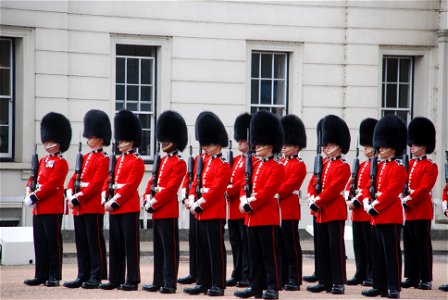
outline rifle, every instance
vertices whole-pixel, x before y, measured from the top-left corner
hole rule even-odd
[[[197,182],[196,189],[195,194],[196,192],[196,199],[200,199],[202,196],[202,185],[203,185],[202,181],[203,165],[202,151],[202,147],[203,146],[199,145],[199,154],[197,159],[196,170],[196,178]]]
[[[371,158],[370,173],[370,183],[369,191],[370,197],[372,200],[376,198],[376,184],[378,165],[377,153],[375,150],[373,157]]]
[[[39,165],[39,161],[37,153],[37,144],[34,145],[34,150],[31,159],[31,173],[30,177],[31,181],[29,187],[32,193],[33,192],[36,190],[37,185],[38,171]]]
[[[230,165],[231,168],[233,165],[233,159],[234,161],[233,157],[232,144],[232,140],[229,140],[229,148],[228,155],[227,159]]]
[[[409,173],[408,175],[409,169],[409,157],[406,150],[402,157],[402,162],[406,170],[407,175],[408,177],[405,184],[403,188],[402,197],[403,198],[409,195]],[[408,205],[405,203],[403,203],[404,208],[408,208]]]
[[[249,130],[247,130],[247,135],[248,149],[246,154],[245,155],[245,160],[246,158],[245,165],[245,180],[244,191],[247,199],[251,196],[252,192],[252,177],[253,171],[252,160],[252,156],[250,144],[249,135]]]
[[[112,152],[109,158],[109,178],[108,189],[109,193],[108,194],[108,198],[109,200],[113,198],[114,196],[115,173],[116,161],[116,150],[115,143],[112,143]]]
[[[358,142],[357,140],[356,151],[356,156],[353,162],[352,169],[350,189],[348,200],[349,200],[353,199],[356,195],[356,191],[358,187],[358,182],[359,162],[359,149]]]
[[[153,197],[154,197],[157,192],[157,185],[159,172],[160,168],[160,164],[161,158],[159,154],[160,148],[160,143],[158,143],[157,146],[157,151],[155,156],[154,159],[152,174],[151,183],[151,193]]]
[[[74,192],[75,194],[79,192],[80,188],[81,178],[82,168],[83,160],[83,156],[81,152],[82,150],[82,144],[83,143],[79,142],[78,152],[76,160],[75,168],[76,178],[74,184]]]
[[[445,180],[448,185],[448,151],[445,151],[446,156],[445,169]]]
[[[316,183],[315,187],[316,193],[316,195],[320,194],[322,190],[322,179],[323,165],[323,161],[321,153],[321,132],[322,131],[318,130],[317,145],[316,152],[316,156],[314,162],[314,174]],[[309,207],[314,211],[318,211],[319,209],[317,205],[313,203]]]
[[[189,191],[191,190],[191,187],[194,180],[194,164],[193,149],[190,143],[189,149],[189,153],[190,155],[188,159],[187,167],[188,181],[186,193],[185,198],[188,198]]]

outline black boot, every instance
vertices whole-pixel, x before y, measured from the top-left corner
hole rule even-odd
[[[31,286],[36,286],[42,284],[46,283],[45,282],[45,280],[37,278],[32,278],[34,279],[28,279],[24,280],[24,284]]]
[[[101,283],[100,281],[89,281],[91,280],[84,282],[83,283],[81,287],[85,289],[97,289]]]
[[[207,289],[207,287],[203,285],[197,285],[191,288],[186,288],[185,287],[184,292],[190,295],[198,295],[202,293],[206,293]]]
[[[150,284],[146,284],[144,285],[143,285],[142,289],[149,292],[156,292],[160,290],[160,287],[156,285]]]
[[[76,279],[72,281],[64,282],[63,286],[69,288],[78,288],[82,286],[83,281],[79,278]]]
[[[48,287],[55,287],[59,286],[59,280],[52,278],[51,278],[46,281],[45,281],[44,285]]]
[[[311,286],[307,286],[306,290],[310,292],[317,293],[324,291],[328,292],[327,293],[331,292],[331,290],[332,288],[323,284],[318,283],[318,284]]]
[[[180,278],[178,278],[177,282],[181,284],[190,284],[195,282],[196,280],[196,278],[191,275],[188,275],[188,276]]]
[[[241,298],[248,298],[252,297],[257,298],[261,298],[262,296],[262,290],[256,290],[251,288],[247,288],[247,289],[240,291],[242,290],[236,291],[234,292],[234,296]]]
[[[387,298],[397,299],[400,298],[400,292],[397,290],[389,290],[387,294]]]
[[[313,275],[303,276],[303,280],[307,282],[317,282],[318,280],[318,278],[315,273],[311,274]]]
[[[223,289],[219,287],[213,286],[215,287],[212,287],[206,291],[206,294],[210,296],[224,296],[224,289]]]
[[[361,295],[368,297],[374,297],[378,296],[385,297],[387,296],[387,290],[372,288],[373,289],[363,290],[361,293]]]
[[[401,287],[404,288],[412,288],[410,287],[418,288],[418,282],[419,284],[418,280],[417,280],[406,278],[405,280],[401,282]]]
[[[262,298],[265,299],[278,299],[279,296],[278,291],[269,289],[263,293]]]
[[[343,284],[333,284],[333,285],[331,289],[331,293],[334,294],[344,294],[345,290],[345,288]]]
[[[110,282],[105,284],[101,284],[100,283],[99,288],[105,290],[111,290],[116,289],[121,285],[118,283]]]

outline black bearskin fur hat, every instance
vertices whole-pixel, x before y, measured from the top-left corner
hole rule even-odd
[[[141,141],[142,137],[142,130],[140,121],[136,115],[132,112],[128,110],[120,110],[116,115],[114,121],[114,137],[117,142],[121,140],[126,141],[133,141],[135,148],[140,146]]]
[[[426,153],[430,154],[434,151],[436,142],[436,132],[435,127],[432,121],[424,117],[417,117],[412,120],[408,126],[408,131],[407,142],[409,146],[415,145],[422,146],[426,146]]]
[[[250,142],[252,146],[263,145],[273,145],[273,153],[279,153],[283,145],[284,137],[283,129],[279,119],[276,115],[270,112],[266,111],[259,111],[252,116],[250,124]]]
[[[407,133],[406,126],[402,119],[395,115],[387,115],[380,119],[375,127],[373,139],[373,147],[377,150],[382,147],[392,148],[396,150],[396,155],[401,155],[405,149],[406,145],[406,141]]]
[[[246,140],[247,142],[248,137],[247,137],[251,119],[251,115],[248,113],[243,113],[236,118],[234,125],[234,139],[237,141],[242,140]]]
[[[188,133],[186,124],[184,119],[178,112],[167,110],[160,115],[158,119],[156,128],[157,140],[160,142],[165,142],[165,141],[174,143],[178,150],[183,151],[188,143]]]
[[[339,117],[335,115],[328,115],[322,119],[322,146],[325,146],[326,144],[333,143],[341,147],[342,153],[345,154],[349,151],[351,138],[349,129],[345,121]]]
[[[84,126],[83,137],[87,138],[92,137],[102,138],[105,146],[109,146],[110,144],[112,134],[111,129],[111,125],[110,120],[108,116],[104,111],[92,109],[87,112],[84,117]]]
[[[307,138],[306,135],[305,127],[303,123],[300,118],[294,115],[290,114],[290,115],[285,116],[281,119],[281,123],[284,131],[284,145],[290,145],[299,146],[300,150],[306,147]]]
[[[66,117],[61,114],[53,112],[50,112],[44,116],[41,122],[40,129],[41,135],[41,139],[42,143],[50,141],[60,144],[60,151],[63,152],[67,151],[70,145],[72,134],[71,126],[69,121]]]
[[[199,114],[196,120],[195,128],[195,132],[196,138],[199,142],[201,146],[213,144],[219,145],[222,147],[228,147],[228,135],[226,130],[222,122],[217,115],[212,112],[208,111],[204,111]]]
[[[359,131],[360,139],[359,143],[363,146],[373,146],[373,135],[375,127],[378,121],[378,120],[371,118],[366,118],[360,123],[360,127]]]

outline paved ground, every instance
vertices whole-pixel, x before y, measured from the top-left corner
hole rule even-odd
[[[34,265],[27,265],[23,266],[0,266],[0,299],[7,299],[126,299],[203,299],[209,297],[204,295],[196,296],[190,296],[182,292],[184,286],[179,284],[177,294],[163,295],[159,293],[149,293],[141,290],[132,292],[116,291],[91,290],[77,289],[69,289],[62,287],[48,288],[44,286],[30,287],[23,284],[24,279],[33,277],[34,273]],[[448,299],[448,293],[437,290],[437,287],[441,284],[448,283],[448,255],[434,255],[434,273],[433,290],[429,291],[425,291],[413,289],[404,289],[401,294],[401,299]],[[365,288],[360,286],[346,286],[346,294],[337,296],[325,293],[313,294],[305,291],[306,285],[302,285],[301,291],[294,292],[280,291],[280,299],[298,299],[303,298],[326,299],[367,299],[359,294]],[[71,280],[75,279],[77,272],[76,259],[69,254],[64,258],[63,273],[63,280]],[[151,283],[153,274],[153,265],[152,256],[142,256],[141,263],[141,273],[142,283]],[[313,271],[314,265],[313,256],[306,254],[304,257],[304,263],[303,268],[304,274],[309,274]],[[188,271],[188,265],[187,256],[182,255],[180,264],[179,275],[182,276],[186,275]],[[355,269],[355,265],[353,260],[347,260],[347,276],[350,278],[353,274]],[[236,288],[227,288],[224,296],[219,299],[237,299],[232,295]],[[231,271],[231,256],[228,256],[228,265],[227,274],[229,275]],[[66,245],[66,251],[70,247]]]

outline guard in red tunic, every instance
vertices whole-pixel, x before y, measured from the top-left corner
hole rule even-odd
[[[241,291],[235,291],[234,295],[241,298],[251,297],[269,299],[278,299],[282,284],[278,248],[278,233],[280,229],[280,208],[276,196],[284,179],[284,166],[273,155],[280,153],[284,138],[283,129],[277,116],[267,111],[259,111],[253,115],[250,124],[250,143],[255,146],[255,151],[259,161],[253,165],[253,174],[248,180],[248,184],[241,190],[240,199],[240,211],[246,214],[245,224],[248,228],[248,236],[250,271],[250,287]]]
[[[364,148],[364,154],[368,159],[360,164],[357,176],[357,188],[354,197],[347,199],[348,208],[352,211],[351,215],[353,234],[353,245],[355,257],[356,271],[352,279],[347,280],[347,285],[356,285],[361,284],[364,286],[372,286],[372,273],[371,248],[371,227],[370,222],[371,216],[364,211],[362,202],[365,197],[364,193],[368,191],[370,180],[370,159],[374,156],[373,141],[373,135],[374,129],[378,121],[376,119],[368,118],[362,121],[360,125],[359,134],[360,138],[359,142]],[[346,187],[346,193],[350,190],[353,178],[348,183]]]
[[[308,286],[307,290],[311,292],[320,292],[324,290],[333,294],[344,294],[345,290],[344,285],[346,281],[346,260],[344,238],[345,221],[347,220],[347,208],[344,196],[344,188],[350,177],[350,167],[346,161],[341,158],[341,154],[345,154],[349,151],[350,143],[350,132],[344,120],[334,115],[328,115],[321,122],[323,152],[327,157],[323,164],[322,185],[322,189],[320,193],[316,190],[316,176],[312,177],[308,186],[310,208],[316,212],[316,218],[318,237],[319,283],[313,286]]]
[[[238,150],[242,153],[235,157],[231,175],[230,182],[227,188],[227,200],[228,218],[229,240],[231,245],[233,258],[233,271],[230,279],[225,282],[227,286],[249,287],[249,262],[248,255],[247,228],[244,224],[245,215],[239,211],[240,198],[240,192],[245,180],[245,156],[249,148],[247,138],[251,117],[247,112],[237,117],[234,124],[234,138],[238,143]]]
[[[448,217],[448,160],[446,163],[446,172],[445,177],[447,182],[443,190],[442,197],[442,206],[443,212],[446,217]],[[448,284],[444,284],[439,286],[439,289],[445,292],[448,292]],[[447,155],[447,161],[448,159],[448,153]]]
[[[198,220],[197,229],[197,278],[195,287],[184,289],[184,292],[193,295],[204,293],[210,296],[223,296],[225,287],[226,277],[226,251],[224,241],[224,228],[226,220],[226,205],[225,192],[230,179],[231,171],[230,165],[222,155],[221,151],[222,147],[227,147],[228,143],[228,138],[227,133],[222,122],[214,113],[206,111],[201,113],[196,120],[196,135],[203,150],[209,157],[204,163],[203,170],[201,178],[195,177],[190,193],[190,203],[187,203],[192,214],[196,215]],[[201,193],[200,197],[194,192],[199,185]]]
[[[144,194],[144,208],[148,213],[152,213],[153,225],[154,266],[153,283],[142,286],[144,290],[152,292],[159,291],[162,293],[176,293],[176,283],[179,264],[179,228],[178,224],[179,210],[177,193],[181,185],[187,169],[186,164],[179,152],[183,151],[187,144],[187,126],[182,116],[178,113],[174,111],[165,111],[159,117],[156,128],[156,135],[159,142],[162,143],[162,149],[167,155],[162,158],[160,162],[160,168],[149,181]]]
[[[380,296],[391,298],[400,298],[401,264],[400,234],[403,222],[403,208],[399,197],[407,179],[407,173],[404,166],[395,160],[396,155],[403,153],[406,146],[406,126],[400,118],[394,115],[388,115],[379,120],[374,130],[373,145],[375,150],[379,152],[380,161],[374,187],[370,192],[365,192],[366,197],[363,201],[364,210],[371,215],[372,235],[372,244],[373,288],[362,291],[362,295],[370,297]]]
[[[302,283],[302,252],[298,227],[301,216],[299,193],[301,186],[306,175],[306,166],[303,160],[299,156],[299,152],[306,147],[306,134],[303,122],[296,115],[287,115],[280,120],[284,131],[285,139],[283,147],[281,151],[283,156],[281,161],[284,166],[285,178],[280,188],[278,195],[281,211],[281,236],[279,244],[282,261],[282,277],[285,290],[292,291],[299,290]]]
[[[436,138],[436,132],[433,124],[429,119],[422,117],[416,117],[410,123],[408,127],[408,144],[411,148],[413,159],[409,161],[408,191],[406,191],[407,196],[402,196],[402,203],[405,209],[405,224],[403,230],[404,254],[404,275],[407,279],[401,283],[401,287],[406,288],[413,287],[429,291],[432,287],[432,244],[430,235],[431,227],[431,222],[434,216],[432,196],[431,192],[436,182],[438,174],[438,165],[426,157],[434,151]]]
[[[107,264],[105,242],[103,234],[103,226],[104,208],[102,204],[101,194],[103,185],[108,176],[109,158],[103,150],[103,146],[109,146],[111,138],[111,126],[109,118],[105,112],[98,110],[89,110],[84,117],[84,130],[83,135],[87,140],[87,145],[93,150],[83,157],[82,171],[80,175],[79,191],[75,191],[75,181],[78,175],[74,173],[69,182],[67,189],[68,206],[73,209],[75,236],[78,266],[78,273],[77,278],[73,281],[65,282],[64,286],[70,288],[77,288],[81,287],[89,289],[97,288],[102,279],[107,279]]]
[[[68,162],[63,158],[62,153],[68,150],[70,143],[72,133],[70,123],[66,117],[58,113],[50,112],[43,117],[40,128],[41,136],[41,140],[48,155],[41,158],[39,164],[36,190],[30,190],[31,180],[27,184],[27,191],[31,193],[25,197],[24,202],[26,206],[33,207],[33,234],[35,255],[36,261],[34,278],[25,280],[24,284],[32,286],[36,285],[45,284],[47,287],[58,286],[61,279],[62,269],[62,259],[63,247],[61,231],[62,218],[65,209],[64,190],[64,183],[68,170]]]
[[[109,232],[109,283],[105,284],[99,284],[101,289],[109,290],[117,288],[121,290],[128,291],[137,290],[140,282],[140,270],[139,266],[140,256],[139,225],[140,203],[138,189],[144,173],[144,162],[136,152],[135,148],[139,147],[142,133],[140,121],[136,115],[130,111],[126,110],[122,110],[115,115],[114,126],[114,136],[116,141],[118,141],[118,150],[123,153],[117,160],[117,167],[115,168],[114,185],[114,195],[109,201],[108,188],[109,179],[106,181],[103,187],[104,203],[104,209],[110,213]]]

